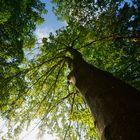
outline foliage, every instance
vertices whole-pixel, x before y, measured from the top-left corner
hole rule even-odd
[[[34,38],[33,35],[33,31],[35,30],[36,24],[42,23],[43,21],[43,17],[42,19],[41,14],[46,12],[45,8],[45,4],[37,0],[36,1],[32,0],[15,0],[9,1],[5,0],[1,0],[0,3],[1,7],[0,8],[0,37],[1,35],[0,42],[1,46],[0,49],[0,64],[1,68],[0,72],[3,77],[5,73],[8,74],[10,73],[9,69],[12,67],[13,70],[16,65],[18,65],[23,60],[24,56],[23,48],[28,46],[30,45],[26,45],[30,42],[30,40]],[[8,66],[8,70],[7,68]]]
[[[91,64],[94,60],[94,64],[101,69],[106,70],[112,73],[121,79],[129,83],[139,89],[140,71],[140,63],[139,65],[140,57],[140,46],[139,48],[140,40],[140,19],[139,15],[140,11],[140,2],[136,0],[125,2],[124,0],[120,1],[108,0],[104,1],[96,0],[98,1],[88,0],[79,1],[75,0],[71,1],[66,1],[52,0],[56,6],[54,10],[56,14],[61,19],[65,19],[70,24],[76,23],[80,25],[89,29],[92,35],[90,38],[92,38],[93,42],[89,43],[89,45],[85,47],[88,51],[88,55],[91,56]],[[111,55],[119,55],[117,60],[114,59],[110,60],[110,55],[106,51],[113,51],[113,49],[115,53]],[[93,49],[87,48],[94,45]],[[117,62],[120,61],[120,63]]]
[[[96,1],[84,0],[81,2],[76,0],[70,1],[64,1],[52,0],[57,4],[56,8],[57,8],[56,14],[63,19],[67,20],[68,26],[57,31],[55,35],[51,33],[49,37],[41,39],[43,43],[38,46],[40,53],[37,57],[35,54],[33,59],[28,59],[18,66],[13,62],[6,65],[7,71],[11,74],[5,73],[0,81],[1,96],[0,103],[1,115],[9,120],[8,127],[9,129],[8,136],[4,136],[12,139],[13,135],[16,135],[21,132],[24,127],[28,127],[31,121],[37,120],[38,122],[36,126],[39,126],[41,134],[49,127],[49,132],[57,133],[61,139],[71,139],[75,140],[80,139],[98,139],[97,133],[94,124],[90,111],[75,87],[67,81],[67,76],[70,70],[67,65],[67,56],[73,57],[67,52],[67,47],[72,47],[81,52],[83,57],[88,63],[92,64],[101,69],[110,72],[114,75],[127,82],[138,89],[140,89],[140,63],[139,30],[139,1],[133,1],[133,4],[124,3],[124,1],[117,2],[113,1]],[[25,45],[28,41],[33,41],[35,39],[30,40],[30,34],[33,29],[36,22],[33,17],[31,26],[21,25],[24,27],[19,30],[19,34],[24,33],[25,36],[18,40],[14,40],[14,43],[19,43],[24,38],[28,39],[22,43]],[[6,23],[13,19],[11,13],[7,13],[7,16],[1,20],[2,25],[6,28]],[[8,35],[14,36],[13,30],[10,30]],[[11,49],[12,51],[16,50],[14,44]],[[7,39],[3,38],[3,42],[6,43]],[[15,24],[13,29],[18,29]],[[28,29],[23,32],[23,28]],[[16,53],[21,56],[21,52]],[[9,58],[7,54],[5,60]],[[24,1],[26,6],[28,2]],[[23,12],[26,16],[26,11],[23,11]],[[26,24],[28,20],[25,18]],[[14,56],[16,60],[18,58]]]
[[[23,74],[19,76],[19,77],[15,75],[21,71],[19,67],[18,66],[24,59],[24,53],[23,48],[30,48],[32,42],[33,46],[34,46],[35,41],[35,37],[33,35],[33,31],[35,30],[36,24],[43,22],[43,18],[41,16],[42,13],[46,12],[45,7],[45,5],[41,2],[37,0],[38,1],[30,0],[15,0],[9,1],[5,0],[1,0],[0,3],[1,7],[0,8],[0,45],[1,43],[0,50],[0,85],[1,91],[0,106],[6,105],[5,110],[11,102],[9,95],[12,96],[12,100],[16,97],[18,93],[22,91],[26,85],[24,81],[24,74]]]

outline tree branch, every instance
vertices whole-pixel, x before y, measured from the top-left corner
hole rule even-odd
[[[101,41],[106,41],[119,40],[123,39],[136,40],[140,40],[140,37],[138,36],[122,36],[114,35],[110,35],[112,36],[108,36],[101,38],[100,38],[96,40],[94,40],[80,47],[80,49],[84,47],[86,47],[92,45],[94,43]]]

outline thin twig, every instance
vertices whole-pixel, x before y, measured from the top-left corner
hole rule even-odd
[[[70,112],[72,115],[73,111],[73,108],[75,100],[75,92],[74,95],[72,99],[72,103]],[[70,121],[67,129],[65,133],[64,138],[63,140],[65,140],[71,126],[71,121]]]
[[[12,103],[11,102],[10,108],[3,113],[3,114],[8,113],[12,110],[12,108],[21,97],[22,96],[19,96],[20,95],[22,95],[20,93],[18,96]],[[28,94],[28,92],[34,85],[38,83],[38,82],[46,73],[42,75],[30,86],[24,94],[22,94],[23,95],[25,95],[27,92]],[[58,64],[59,63],[56,64],[52,67],[51,68],[49,71],[53,69],[52,68],[56,67]],[[63,60],[58,61],[61,62]],[[48,74],[48,71],[47,72]]]
[[[57,102],[50,108],[49,107],[46,114],[45,112],[45,114],[38,122],[35,126],[36,127],[32,128],[32,130],[20,139],[22,140],[26,137],[39,125],[47,116],[53,109],[53,108],[57,106],[61,103],[66,99],[70,97],[70,96],[74,94],[72,93],[69,94],[61,99]]]

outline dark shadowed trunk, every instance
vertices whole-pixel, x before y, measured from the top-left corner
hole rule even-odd
[[[73,65],[73,69],[72,71],[68,77],[70,79],[74,79],[73,81],[77,88],[78,89],[89,106],[97,125],[97,129],[100,137],[101,137],[101,140],[140,140],[140,92],[138,91],[134,88],[118,79],[114,77],[109,73],[98,69],[91,65],[87,63],[83,60],[81,54],[76,50],[68,47],[68,51],[75,57],[71,60],[72,67]]]

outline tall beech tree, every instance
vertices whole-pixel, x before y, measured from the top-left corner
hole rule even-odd
[[[140,92],[123,82],[117,79],[107,72],[98,69],[87,63],[82,59],[82,55],[76,50],[70,47],[70,48],[66,49],[73,55],[73,59],[69,58],[68,59],[69,65],[72,65],[73,69],[70,74],[69,76],[69,80],[74,84],[75,84],[77,88],[81,93],[83,97],[86,101],[92,113],[97,126],[98,132],[100,136],[101,140],[129,140],[133,139],[138,140],[139,138],[140,123],[139,119],[140,115]]]
[[[138,124],[139,108],[139,94],[137,90],[117,79],[107,72],[98,69],[97,67],[104,69],[109,67],[109,70],[112,71],[112,74],[116,75],[115,69],[119,69],[120,74],[124,70],[122,66],[124,65],[121,58],[126,52],[115,47],[112,50],[112,47],[108,45],[99,50],[100,44],[106,40],[109,45],[111,40],[102,39],[92,40],[92,32],[87,28],[72,24],[75,26],[67,26],[66,29],[61,29],[57,31],[55,37],[52,33],[48,38],[44,38],[42,46],[40,46],[40,55],[32,60],[28,60],[28,62],[21,67],[22,73],[15,73],[14,78],[21,76],[23,77],[26,84],[20,92],[19,89],[12,86],[12,78],[10,77],[6,79],[9,83],[9,90],[13,89],[15,91],[11,93],[7,104],[3,104],[1,108],[3,112],[3,116],[6,116],[11,123],[9,125],[10,131],[13,127],[13,122],[15,125],[14,131],[16,135],[27,125],[32,121],[37,119],[40,130],[40,135],[44,132],[47,126],[52,131],[59,134],[60,139],[75,139],[79,138],[84,139],[98,139],[96,128],[99,131],[100,137],[108,139],[120,139],[118,138],[128,139],[128,137],[136,139],[140,137],[137,133],[139,129],[137,124],[134,130],[135,123]],[[98,54],[106,63],[101,67],[101,61],[98,60]],[[83,102],[86,101],[89,106],[94,118],[95,124],[94,122],[87,105]],[[9,131],[10,136],[14,133]],[[131,133],[129,132],[135,130],[135,132]],[[91,66],[92,62],[95,66]],[[7,90],[3,90],[6,94]],[[21,122],[18,125],[17,122]],[[125,128],[125,131],[121,130]],[[77,93],[80,91],[81,94]]]
[[[80,2],[75,0],[71,2],[67,1],[61,1],[53,0],[56,4],[57,11],[55,11],[59,18],[67,20],[68,26],[57,31],[56,31],[55,35],[51,33],[48,38],[43,38],[41,44],[39,44],[39,55],[33,57],[35,58],[25,61],[18,67],[20,71],[16,71],[9,76],[9,75],[1,79],[1,89],[2,93],[0,102],[1,114],[4,119],[6,117],[8,130],[7,134],[2,136],[3,139],[7,138],[12,139],[20,133],[24,128],[29,126],[31,122],[37,120],[36,127],[39,126],[40,131],[39,136],[43,134],[46,129],[50,132],[56,133],[61,139],[68,140],[70,139],[75,140],[79,139],[88,140],[92,139],[113,140],[128,140],[133,139],[138,140],[139,138],[140,123],[139,119],[140,115],[140,94],[138,90],[140,89],[140,59],[139,54],[140,50],[139,43],[139,1],[134,1],[129,4],[123,1],[118,2],[110,1],[96,1],[84,0]],[[18,83],[22,83],[22,86],[18,86]],[[19,82],[13,82],[17,80]]]

